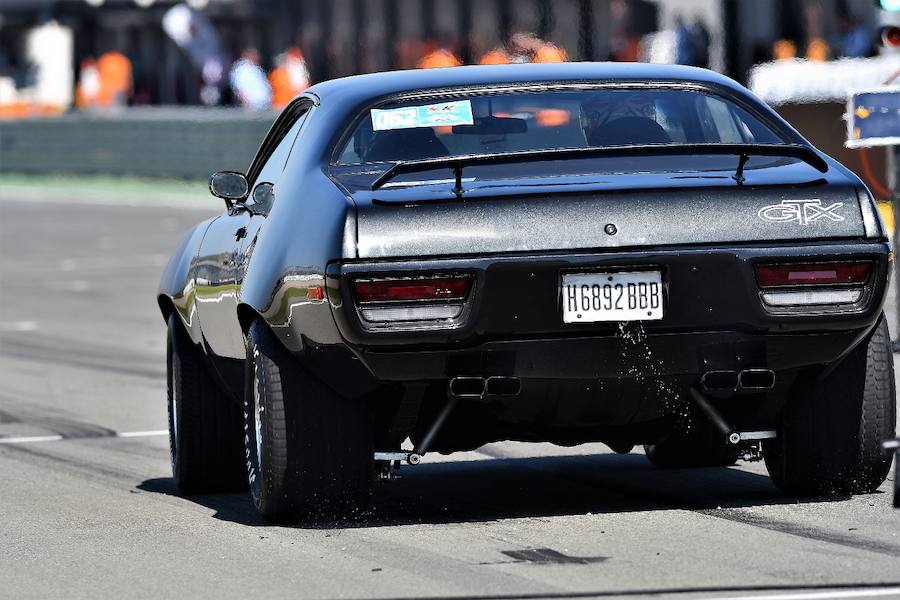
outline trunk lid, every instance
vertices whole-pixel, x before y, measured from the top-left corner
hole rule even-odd
[[[853,238],[865,235],[856,187],[844,175],[831,168],[825,175],[804,163],[790,158],[758,159],[758,166],[746,170],[746,183],[738,185],[730,168],[681,170],[665,172],[618,172],[560,175],[551,169],[549,175],[488,180],[489,172],[466,168],[463,178],[465,192],[460,200],[453,194],[450,169],[412,176],[406,181],[397,181],[373,192],[365,182],[378,174],[345,173],[335,177],[356,201],[357,257],[367,259],[518,252],[586,250],[650,246]]]

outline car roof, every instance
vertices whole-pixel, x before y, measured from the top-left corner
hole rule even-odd
[[[588,81],[614,82],[657,81],[709,84],[727,87],[743,95],[747,92],[738,84],[725,76],[706,69],[675,65],[663,65],[642,63],[582,62],[562,63],[491,65],[479,65],[445,68],[381,72],[347,77],[323,82],[309,88],[307,92],[330,104],[354,105],[381,97],[425,90],[469,86]]]

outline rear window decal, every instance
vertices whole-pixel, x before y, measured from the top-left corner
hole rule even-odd
[[[472,108],[470,99],[461,101],[445,102],[420,106],[391,109],[374,109],[370,110],[374,131],[462,125],[474,125]]]

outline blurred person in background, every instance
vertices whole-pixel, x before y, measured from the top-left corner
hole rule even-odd
[[[526,32],[521,32],[513,35],[510,40],[511,62],[557,63],[568,61],[568,56],[563,49],[550,42],[544,40],[532,33]]]
[[[215,106],[221,103],[222,99],[222,88],[225,69],[222,59],[218,56],[209,56],[201,68],[201,76],[202,84],[200,92],[200,98],[202,103],[207,106]]]
[[[433,40],[426,43],[426,52],[416,64],[416,68],[436,68],[460,66],[463,64],[459,57],[451,50],[452,45],[447,35],[440,35],[437,41]]]
[[[205,12],[193,9],[185,4],[177,4],[163,14],[162,27],[167,36],[185,53],[191,65],[197,72],[185,74],[193,79],[199,71],[201,83],[199,99],[202,104],[212,107],[223,102],[223,94],[228,86],[226,81],[227,67],[226,53],[222,49],[219,33]],[[194,98],[187,98],[190,103]]]
[[[265,73],[259,63],[259,54],[257,50],[251,47],[244,50],[239,60],[234,63],[231,69],[229,79],[233,93],[243,107],[252,110],[268,110],[272,104],[272,90]]]
[[[805,55],[808,60],[822,62],[828,60],[831,53],[830,47],[824,36],[824,15],[822,6],[818,1],[808,2],[804,5],[804,11],[805,29],[807,36],[807,42]]]
[[[674,31],[675,41],[675,63],[682,65],[692,65],[696,63],[695,50],[695,44],[691,32],[679,15],[676,19]]]
[[[688,27],[682,17],[677,17],[674,30],[675,49],[675,55],[674,59],[677,64],[702,67],[709,67],[709,46],[711,41],[709,32],[702,20],[697,19],[692,26]]]
[[[791,60],[797,58],[797,44],[792,39],[783,38],[775,41],[773,45],[772,58],[777,61],[784,60]]]
[[[75,104],[77,108],[82,109],[99,106],[99,102],[101,87],[100,76],[97,67],[96,60],[92,57],[86,57],[81,62],[75,96]]]
[[[541,39],[532,33],[528,32],[519,32],[512,35],[508,44],[503,46],[499,46],[487,52],[478,59],[479,64],[538,63],[556,63],[569,61],[566,51],[552,43]]]
[[[695,49],[695,62],[692,64],[699,67],[708,68],[710,63],[710,53],[711,37],[708,28],[702,19],[698,18],[694,23],[690,30]]]
[[[505,47],[499,46],[486,52],[479,58],[478,63],[483,65],[500,64],[508,64],[511,62],[511,58]]]
[[[550,42],[544,42],[535,50],[534,55],[533,62],[538,63],[559,63],[568,61],[568,56],[564,49]]]
[[[872,40],[872,35],[868,28],[857,18],[845,13],[839,17],[839,28],[841,32],[841,36],[839,50],[840,57],[853,58],[868,57],[872,52],[873,47]]]
[[[542,43],[538,37],[529,32],[517,32],[510,37],[509,43],[510,63],[526,63],[533,62],[534,54]]]
[[[637,62],[639,58],[641,38],[634,29],[631,20],[631,8],[626,0],[612,0],[610,4],[610,29],[611,33],[610,40],[610,60],[624,62]]]
[[[124,106],[128,103],[131,95],[133,83],[131,61],[123,54],[116,50],[111,50],[101,55],[97,60],[96,64],[100,85],[98,105],[103,107]]]
[[[287,106],[291,100],[310,86],[310,74],[304,57],[299,47],[290,47],[282,54],[276,57],[276,67],[269,73],[269,81],[272,91],[272,107],[279,110]]]
[[[830,55],[830,48],[824,38],[816,37],[810,40],[807,46],[806,54],[806,58],[811,61],[823,62],[828,60]]]

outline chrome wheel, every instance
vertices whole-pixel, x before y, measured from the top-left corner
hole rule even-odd
[[[178,363],[170,345],[168,355],[168,371],[167,378],[169,402],[169,423],[170,451],[170,456],[173,472],[175,470],[176,458],[178,447],[178,411],[180,390],[178,385],[174,385],[177,378],[176,369],[178,369]]]
[[[254,365],[255,382],[254,389],[254,408],[255,436],[256,456],[258,468],[261,474],[263,465],[262,452],[262,416],[261,414],[264,409],[261,405],[259,388],[261,381],[256,373],[258,366],[255,360]]]

